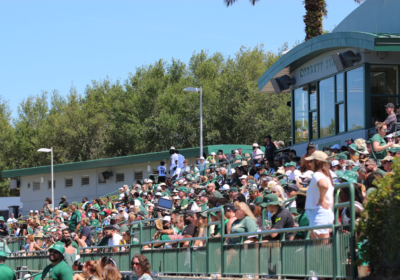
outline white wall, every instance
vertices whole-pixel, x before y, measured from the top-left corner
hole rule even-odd
[[[160,161],[154,161],[135,164],[91,169],[54,173],[54,178],[56,182],[56,186],[54,190],[54,200],[57,207],[62,196],[66,196],[69,203],[73,201],[81,202],[82,198],[85,197],[92,199],[109,193],[115,191],[124,184],[132,185],[136,180],[133,172],[143,170],[143,178],[146,178],[154,172],[148,172],[147,166],[151,165],[152,169],[156,170],[159,165]],[[51,177],[51,173],[21,177],[21,183],[20,187],[21,195],[21,201],[23,204],[23,214],[26,215],[31,210],[39,210],[43,207],[46,196],[51,198],[51,190],[48,186],[48,182]],[[113,171],[113,176],[103,184],[98,184],[98,173],[106,171]],[[125,182],[116,182],[116,172],[124,172]],[[33,190],[33,181],[41,181],[41,177],[44,177],[44,183],[40,183],[40,190]],[[81,178],[85,175],[89,175],[89,185],[81,186]],[[65,178],[73,178],[73,187],[65,187]],[[195,163],[195,157],[188,158],[190,164]],[[28,189],[28,183],[30,183],[30,187]],[[166,158],[164,161],[169,162]]]

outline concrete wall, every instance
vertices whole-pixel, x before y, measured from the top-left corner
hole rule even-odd
[[[62,196],[66,196],[69,203],[73,201],[81,202],[82,198],[86,196],[90,199],[96,198],[109,193],[115,191],[124,184],[132,185],[136,180],[134,177],[134,171],[143,171],[143,178],[147,178],[148,176],[153,174],[153,172],[148,172],[148,166],[149,164],[155,171],[159,165],[160,161],[135,164],[91,169],[80,170],[58,173],[54,173],[54,178],[56,182],[56,186],[54,190],[54,200],[57,207]],[[51,188],[48,188],[48,182],[51,178],[51,173],[21,177],[21,186],[20,184],[21,195],[20,199],[23,204],[23,215],[28,214],[30,210],[39,210],[43,207],[45,198],[51,196]],[[98,174],[105,171],[112,171],[113,175],[106,183],[98,184]],[[44,177],[44,183],[40,183],[40,190],[33,190],[33,181],[41,181],[41,177]],[[116,172],[124,172],[124,182],[116,182]],[[82,176],[89,176],[89,185],[81,186],[81,180]],[[65,187],[65,178],[73,178],[73,187]],[[188,158],[190,164],[195,164],[195,157]],[[170,162],[166,158],[165,162]],[[30,186],[28,189],[28,182]]]

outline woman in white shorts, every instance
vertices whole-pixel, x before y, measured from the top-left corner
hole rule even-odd
[[[321,151],[316,151],[310,156],[305,158],[305,160],[309,161],[312,169],[314,173],[307,191],[307,196],[305,208],[307,217],[309,220],[309,226],[330,225],[334,223],[334,214],[332,210],[334,199],[333,195],[334,191],[333,182],[329,170],[329,166],[327,162],[328,155]],[[311,231],[311,238],[329,238],[330,228],[320,229]]]

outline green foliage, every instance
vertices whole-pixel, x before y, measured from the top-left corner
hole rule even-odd
[[[368,200],[362,217],[360,220],[357,228],[358,234],[362,234],[358,241],[367,240],[361,249],[363,261],[368,262],[370,266],[372,275],[382,277],[381,279],[388,279],[400,274],[400,244],[397,239],[400,235],[400,229],[399,225],[400,219],[400,161],[396,158],[393,164],[393,173],[386,176],[375,183],[377,189],[368,196]]]
[[[35,152],[40,147],[54,147],[54,160],[55,164],[167,150],[172,145],[181,148],[199,147],[199,94],[195,92],[183,92],[184,87],[203,86],[203,125],[204,145],[236,143],[240,144],[263,143],[263,136],[267,133],[277,140],[289,141],[290,133],[290,108],[286,104],[290,99],[290,94],[259,93],[257,80],[279,57],[282,52],[288,48],[286,43],[277,53],[265,51],[261,44],[252,49],[243,47],[232,57],[226,57],[219,53],[209,54],[206,50],[193,54],[188,64],[175,59],[169,64],[161,59],[152,64],[139,68],[124,81],[112,81],[107,78],[102,81],[94,81],[86,87],[83,96],[79,95],[73,87],[65,98],[56,91],[49,93],[45,92],[22,101],[18,108],[18,118],[11,120],[7,102],[0,100],[0,138],[3,144],[0,158],[1,170],[24,168],[50,164],[50,154]]]

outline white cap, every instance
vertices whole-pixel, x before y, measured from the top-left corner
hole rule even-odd
[[[385,137],[390,139],[391,138],[394,136],[391,134],[386,135]]]
[[[221,189],[222,190],[229,190],[230,188],[231,187],[227,184],[224,184]]]
[[[171,192],[176,193],[180,192],[176,189],[175,189]]]
[[[234,153],[239,153],[239,151],[238,150],[234,150]]]
[[[173,146],[171,146],[170,150],[175,150],[175,147]]]
[[[216,153],[215,152],[211,152],[211,155],[216,155]]]
[[[68,213],[67,212],[63,212],[62,216],[63,215],[64,216],[68,216]]]
[[[153,183],[153,182],[150,178],[149,180],[148,178],[147,183]]]
[[[147,205],[148,207],[153,206],[155,205],[152,203],[148,203]]]
[[[31,210],[30,209],[30,213],[33,213],[35,211]]]
[[[339,165],[339,161],[337,160],[333,160],[331,163],[332,167]]]
[[[166,186],[166,184],[165,183],[161,183],[157,186],[161,187],[162,186]]]
[[[35,210],[35,213],[39,213],[39,211],[37,210]]]
[[[253,143],[252,147],[258,147],[260,146],[256,143]]]
[[[174,196],[173,199],[175,200],[179,200],[181,198],[178,196]]]
[[[124,190],[124,188],[122,187],[120,187],[119,190]]]
[[[199,159],[204,159],[202,160],[206,159],[202,156],[200,156]]]
[[[159,185],[157,188],[157,191],[161,191],[162,189]]]
[[[162,196],[162,193],[160,192],[156,192],[155,196]]]
[[[130,208],[134,208],[134,205],[130,205]]]
[[[125,209],[121,207],[120,207],[119,206],[118,211],[121,211]]]
[[[185,181],[184,180],[183,185],[187,185],[187,181]]]
[[[309,170],[303,173],[303,174],[298,177],[302,178],[309,178],[311,179],[314,173],[313,171]]]
[[[241,175],[243,176],[239,177],[240,181],[242,179],[247,179],[247,175]]]
[[[170,222],[171,221],[171,217],[169,216],[164,216],[163,219],[163,221],[166,221]]]
[[[339,144],[336,144],[331,147],[329,148],[332,149],[340,149],[340,148]]]

